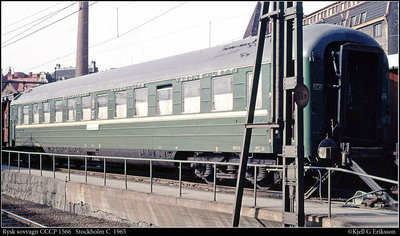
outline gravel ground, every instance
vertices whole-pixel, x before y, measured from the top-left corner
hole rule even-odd
[[[140,227],[149,227],[149,225],[136,224],[132,224],[110,221],[102,219],[74,214],[42,205],[38,204],[28,201],[22,200],[15,198],[2,194],[1,199],[2,205],[2,209],[4,209],[39,223],[48,227],[57,227],[88,228],[117,228]]]

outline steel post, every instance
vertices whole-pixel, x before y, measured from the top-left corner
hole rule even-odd
[[[125,189],[127,189],[127,160],[125,157],[124,162],[124,175]]]
[[[85,155],[85,183],[87,183],[87,158]]]
[[[68,156],[68,161],[67,165],[68,169],[68,181],[70,181],[71,180],[70,175],[70,156]]]
[[[233,218],[232,223],[233,227],[238,227],[240,218],[240,214],[242,202],[245,177],[247,166],[248,158],[252,132],[252,128],[245,126],[243,140],[240,159],[240,163],[238,172],[238,176],[236,186],[234,207]],[[262,57],[263,53],[265,38],[267,22],[266,20],[260,20],[259,23],[258,33],[258,37],[256,51],[255,63],[253,67],[253,80],[251,93],[250,100],[247,111],[246,120],[246,124],[253,124],[254,118],[255,106],[258,88],[261,66]],[[260,17],[266,14],[269,6],[269,2],[263,2],[262,4]]]
[[[40,154],[40,176],[43,176],[42,171],[42,154]]]
[[[257,191],[257,168],[255,165],[254,170],[254,207],[256,207],[256,203]]]
[[[55,178],[55,155],[53,155],[53,178]]]
[[[153,193],[153,179],[152,166],[152,162],[151,159],[149,164],[150,166],[150,193]]]
[[[182,195],[182,164],[183,163],[179,162],[179,197],[183,196]]]
[[[328,217],[331,218],[331,170],[328,169]]]
[[[106,186],[106,158],[102,158],[104,159],[104,186]]]
[[[213,190],[213,201],[216,201],[216,165],[214,162],[214,170],[213,175],[214,173],[213,179],[214,177]]]
[[[18,153],[18,160],[17,158],[18,162],[17,165],[18,163],[18,172],[20,172],[20,153]]]
[[[30,155],[30,153],[28,153],[28,165],[29,175],[31,175],[31,163],[30,158],[31,160]]]

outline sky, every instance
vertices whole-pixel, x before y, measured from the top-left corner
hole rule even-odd
[[[232,42],[242,38],[257,2],[253,1],[159,1],[155,2],[151,1],[89,1],[89,63],[96,60],[96,66],[102,71],[206,48]],[[46,72],[53,73],[57,63],[63,68],[68,67],[75,67],[76,61],[77,28],[79,3],[70,1],[1,1],[1,64],[2,74],[6,73],[10,66],[14,72],[35,73]],[[305,15],[311,13],[335,2],[332,1],[306,1],[302,3]]]

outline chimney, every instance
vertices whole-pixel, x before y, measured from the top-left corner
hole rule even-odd
[[[88,6],[88,2],[86,1],[84,2],[79,2],[79,6],[78,27],[77,50],[76,64],[76,68],[75,75],[76,77],[88,74],[88,10],[89,12]]]

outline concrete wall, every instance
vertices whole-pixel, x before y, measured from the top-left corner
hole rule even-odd
[[[15,172],[1,171],[1,192],[12,197],[30,201],[41,204],[53,207],[59,209],[64,209],[66,201],[65,188],[66,190],[66,183],[64,182],[38,176],[30,175]]]
[[[147,226],[176,227],[230,227],[231,225],[233,206],[215,202],[203,201],[174,197],[169,197],[146,193],[137,192],[130,190],[115,189],[108,187],[97,186],[71,182],[65,182],[55,179],[14,172],[2,171],[1,175],[2,183],[1,190],[3,194],[22,199],[31,201],[74,213],[106,219],[132,223],[136,225]],[[270,225],[269,221],[281,222],[282,213],[274,212],[263,209],[256,208],[242,207],[242,216],[240,222],[240,226],[245,227],[260,227],[264,225]]]

